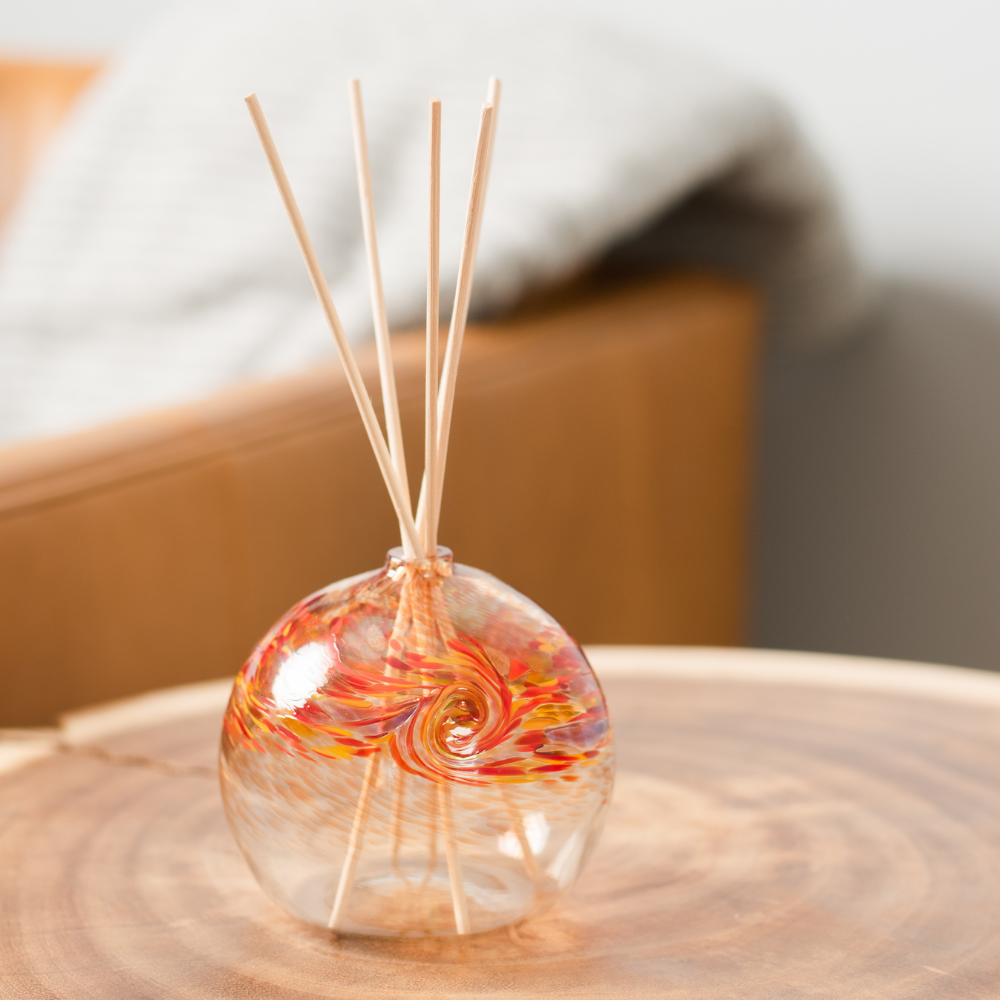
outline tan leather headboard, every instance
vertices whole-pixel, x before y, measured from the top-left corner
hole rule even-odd
[[[550,610],[582,642],[738,644],[744,626],[753,390],[759,307],[754,291],[720,279],[687,275],[590,293],[499,323],[470,328],[460,374],[440,536],[459,560],[491,571]],[[234,673],[264,630],[293,602],[329,581],[380,565],[388,548],[399,542],[393,514],[345,380],[336,364],[291,378],[232,391],[200,403],[67,438],[0,452],[0,691],[0,726],[44,724],[66,709],[154,688]],[[396,343],[397,371],[414,487],[419,483],[423,387],[423,338],[403,335]],[[368,387],[378,388],[372,357],[363,365]]]

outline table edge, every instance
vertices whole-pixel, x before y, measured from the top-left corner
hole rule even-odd
[[[584,649],[599,678],[667,678],[675,680],[718,681],[812,687],[892,694],[1000,708],[1000,673],[943,665],[836,654],[727,647],[588,646]],[[57,729],[0,733],[0,773],[16,770],[67,745],[78,745],[150,725],[224,710],[232,685],[231,677],[159,690],[66,714]]]

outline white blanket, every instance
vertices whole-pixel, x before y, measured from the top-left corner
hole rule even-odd
[[[597,26],[514,3],[306,0],[203,0],[174,10],[107,71],[79,105],[41,165],[9,226],[0,253],[0,442],[65,432],[140,410],[188,400],[241,380],[296,370],[333,350],[243,102],[249,90],[258,92],[349,334],[358,342],[371,334],[371,322],[346,91],[349,76],[363,80],[389,320],[396,329],[422,322],[425,288],[427,101],[443,99],[443,302],[454,284],[478,113],[490,73],[502,77],[504,89],[473,302],[474,317],[504,307],[530,288],[570,274],[610,251],[625,260],[711,262],[756,278],[769,292],[772,337],[784,344],[821,347],[847,335],[866,303],[866,281],[856,266],[825,176],[784,109],[759,89],[695,58]]]

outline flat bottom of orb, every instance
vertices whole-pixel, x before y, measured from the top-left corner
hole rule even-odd
[[[391,868],[359,873],[352,890],[347,911],[335,929],[341,933],[364,935],[417,937],[457,935],[455,906],[449,874],[443,868],[430,874],[421,862],[403,862]],[[467,861],[462,867],[462,885],[471,933],[482,933],[519,921],[537,913],[547,905],[549,893],[539,889],[519,871],[501,866]],[[336,879],[326,884],[312,880],[304,882],[292,893],[291,902],[294,910],[319,926],[327,926],[337,889]]]

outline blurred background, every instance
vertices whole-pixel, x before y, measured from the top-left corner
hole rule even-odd
[[[882,271],[949,286],[1000,305],[1000,206],[994,189],[1000,158],[1000,135],[997,125],[1000,72],[994,42],[1000,29],[1000,8],[984,0],[810,0],[809,4],[786,0],[701,0],[697,3],[644,0],[575,0],[565,5],[712,56],[768,85],[792,108],[832,170],[868,261]],[[0,8],[0,45],[7,54],[59,58],[102,58],[116,51],[170,4],[169,0],[33,0],[29,3],[13,1]],[[559,10],[561,0],[540,0],[544,6]]]
[[[767,354],[761,377],[750,640],[754,645],[891,656],[996,669],[1000,664],[1000,308],[1000,65],[994,46],[1000,31],[1000,7],[984,0],[701,0],[696,4],[660,0],[574,0],[565,4],[704,54],[766,85],[790,106],[833,176],[862,259],[879,280],[878,304],[865,335],[822,355]],[[168,5],[164,0],[15,0],[0,7],[0,49],[7,56],[90,59],[108,57]]]

